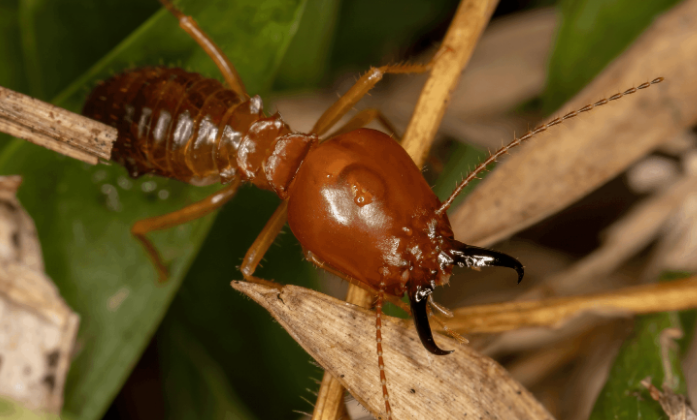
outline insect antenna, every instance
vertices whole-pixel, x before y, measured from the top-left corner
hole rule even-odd
[[[384,369],[384,365],[382,343],[382,316],[383,312],[382,309],[384,301],[384,293],[385,283],[381,282],[377,297],[377,301],[375,306],[376,310],[376,339],[378,359],[378,365],[380,373],[380,379],[382,388],[382,392],[385,404],[386,414],[387,420],[392,420],[386,376]]]
[[[492,154],[490,153],[489,157],[475,167],[471,173],[459,183],[451,195],[442,204],[436,211],[436,214],[442,214],[450,207],[457,196],[467,185],[481,173],[486,170],[487,166],[497,160],[501,156],[505,154],[511,149],[519,145],[523,142],[544,131],[567,120],[575,117],[584,112],[587,112],[593,109],[631,94],[663,81],[664,77],[658,77],[650,82],[646,82],[626,90],[624,92],[615,94],[607,98],[602,99],[592,104],[589,104],[577,110],[568,113],[561,117],[558,117],[527,132],[524,136],[518,137]]]

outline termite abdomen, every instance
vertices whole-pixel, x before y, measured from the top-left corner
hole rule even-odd
[[[279,117],[264,118],[260,97],[246,98],[225,87],[216,80],[175,68],[151,67],[124,72],[100,83],[90,95],[83,110],[83,114],[117,128],[119,134],[112,153],[112,160],[125,166],[133,178],[149,173],[196,184],[206,184],[218,181],[228,182],[238,176],[239,166],[252,167],[243,178],[256,183],[249,173],[257,172],[260,162],[238,162],[238,149],[247,140],[254,142],[254,149],[266,151],[276,137],[289,131]],[[269,119],[276,129],[262,123]],[[247,139],[252,131],[255,135],[253,139]]]

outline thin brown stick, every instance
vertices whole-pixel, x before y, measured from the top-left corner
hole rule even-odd
[[[453,318],[448,319],[448,327],[460,332],[475,333],[494,333],[529,327],[556,327],[573,318],[587,312],[608,316],[619,316],[681,310],[697,308],[697,276],[682,280],[624,288],[610,292],[604,293],[521,302],[512,302],[466,307],[455,310]]]
[[[341,383],[329,371],[325,371],[313,412],[312,420],[339,420],[345,417],[346,410],[344,399],[345,390]],[[371,303],[372,297],[368,291],[354,284],[349,284],[349,286],[345,300],[347,302],[365,308],[369,308]]]
[[[317,397],[313,413],[312,420],[325,420],[344,419],[348,418],[347,410],[344,398],[344,389],[340,382],[336,380],[327,370],[324,374]]]
[[[407,129],[402,144],[405,149],[418,165],[422,167],[444,114],[451,93],[455,88],[462,72],[469,60],[482,32],[499,0],[462,0],[445,37],[428,79],[422,91]]]
[[[70,157],[92,164],[97,164],[100,159],[109,160],[112,146],[117,137],[117,130],[111,127],[31,97],[0,87],[0,131],[44,147]]]

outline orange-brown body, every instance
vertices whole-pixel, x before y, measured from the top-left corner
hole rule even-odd
[[[408,155],[394,139],[376,130],[358,129],[320,143],[316,135],[293,133],[278,114],[265,118],[260,97],[248,98],[224,87],[217,81],[176,68],[153,67],[127,71],[99,84],[91,94],[82,111],[85,115],[116,127],[119,134],[112,153],[112,159],[125,166],[133,177],[154,174],[198,185],[241,180],[272,191],[288,201],[288,223],[311,261],[329,266],[353,280],[379,291],[379,302],[383,293],[399,297],[408,292],[417,329],[426,348],[436,354],[448,354],[435,345],[428,321],[426,303],[434,288],[447,282],[454,266],[478,266],[497,265],[515,268],[522,279],[522,265],[512,257],[455,242],[444,208]],[[158,254],[140,232],[133,230],[151,254]],[[214,197],[202,210],[217,204]]]
[[[217,182],[228,183],[237,178],[274,191],[284,198],[289,184],[297,168],[310,147],[317,142],[316,136],[294,135],[278,115],[265,118],[260,97],[244,98],[217,81],[176,68],[152,67],[127,71],[99,84],[90,95],[83,109],[84,115],[118,128],[118,137],[112,152],[112,160],[125,166],[132,177],[154,174],[197,185],[205,185]]]
[[[112,153],[112,159],[125,166],[133,178],[150,173],[200,185],[219,181],[225,183],[239,177],[260,187],[275,191],[282,198],[289,198],[289,226],[304,248],[334,268],[374,288],[385,282],[385,293],[402,297],[408,280],[420,285],[435,280],[438,285],[448,278],[451,269],[441,270],[438,256],[441,251],[451,248],[452,231],[446,215],[434,213],[441,204],[409,156],[394,139],[376,130],[360,129],[329,140],[318,146],[316,137],[292,133],[279,116],[264,117],[260,97],[242,98],[215,80],[174,68],[153,67],[125,72],[99,84],[91,94],[84,108],[85,115],[112,125],[118,129],[119,135]]]
[[[398,65],[373,68],[319,118],[311,134],[293,133],[278,115],[265,118],[260,97],[249,98],[239,76],[225,55],[191,18],[183,14],[168,0],[159,0],[179,21],[180,26],[201,46],[216,64],[231,89],[227,89],[219,82],[181,69],[154,67],[127,71],[102,83],[93,91],[84,107],[84,114],[118,128],[118,138],[113,148],[112,159],[125,166],[133,177],[154,174],[198,185],[219,182],[230,185],[207,199],[170,214],[138,222],[131,230],[145,247],[163,278],[167,271],[156,249],[145,237],[146,232],[167,228],[203,216],[232,198],[241,180],[271,190],[287,202],[288,222],[310,260],[319,265],[328,265],[342,275],[376,292],[376,343],[386,418],[392,418],[382,353],[381,317],[384,293],[399,297],[408,293],[415,325],[424,348],[437,355],[449,354],[435,345],[429,323],[427,305],[434,288],[447,282],[455,265],[463,267],[503,266],[516,269],[519,283],[523,276],[523,267],[515,258],[493,251],[465,245],[455,240],[445,211],[469,181],[511,148],[556,124],[664,80],[658,78],[555,119],[536,128],[490,155],[461,183],[443,204],[435,196],[406,152],[390,137],[374,130],[358,129],[319,144],[318,136],[325,133],[387,73],[420,73],[428,70],[432,65]],[[241,270],[247,280],[269,283],[252,275],[261,257],[285,223],[285,208],[281,205],[248,252]]]

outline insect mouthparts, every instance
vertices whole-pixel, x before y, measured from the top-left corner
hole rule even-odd
[[[462,267],[479,267],[492,266],[507,267],[515,270],[518,275],[518,284],[522,281],[524,274],[524,266],[515,258],[506,254],[483,248],[467,245],[454,240],[456,246],[450,252],[455,263]]]

